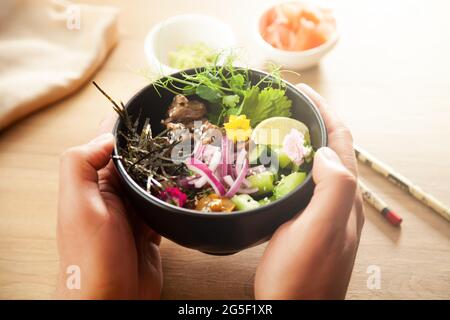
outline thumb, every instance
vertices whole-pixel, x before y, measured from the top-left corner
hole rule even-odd
[[[110,160],[110,156],[114,145],[114,136],[110,133],[105,133],[92,140],[92,141],[84,145],[73,147],[65,151],[61,157],[60,174],[60,178],[62,181],[67,180],[68,184],[78,187],[80,183],[89,182],[98,183],[98,178],[97,171],[106,166]]]
[[[99,136],[87,144],[71,148],[65,151],[61,156],[59,184],[59,203],[60,209],[63,204],[65,208],[80,208],[87,205],[95,205],[96,207],[100,204],[94,199],[99,199],[100,192],[98,185],[98,170],[106,166],[110,160],[110,156],[114,145],[114,137],[110,132]]]
[[[309,219],[314,220],[315,225],[335,227],[341,226],[344,227],[347,223],[348,218],[353,205],[357,184],[356,177],[344,166],[339,157],[333,150],[327,147],[323,147],[317,151],[314,158],[313,173],[313,178],[316,185],[312,199],[302,215],[303,219]]]
[[[73,224],[78,225],[83,231],[86,227],[91,228],[98,225],[93,218],[99,216],[91,214],[93,212],[105,212],[105,205],[100,194],[98,183],[98,170],[104,167],[110,161],[110,157],[114,144],[114,136],[110,133],[99,136],[87,144],[71,148],[65,151],[61,156],[59,186],[58,215],[58,225],[62,226],[69,225],[72,227],[67,230],[73,230]]]

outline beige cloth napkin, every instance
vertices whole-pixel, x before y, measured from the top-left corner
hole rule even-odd
[[[102,63],[118,39],[117,24],[118,9],[111,7],[73,4],[63,0],[0,0],[0,131],[16,120],[27,115],[32,112],[72,93],[88,80],[94,72]]]

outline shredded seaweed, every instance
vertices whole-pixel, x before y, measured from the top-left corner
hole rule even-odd
[[[149,117],[145,119],[142,129],[139,130],[140,115],[133,121],[122,102],[116,103],[97,83],[93,82],[96,88],[112,103],[114,111],[118,114],[124,124],[123,128],[119,128],[118,134],[120,138],[125,140],[125,147],[119,147],[119,160],[122,161],[129,175],[142,187],[146,190],[157,194],[169,186],[177,185],[177,180],[180,175],[187,175],[187,167],[182,163],[176,163],[172,161],[171,156],[173,148],[181,141],[178,139],[172,139],[167,134],[169,130],[165,130],[154,136],[153,135]]]

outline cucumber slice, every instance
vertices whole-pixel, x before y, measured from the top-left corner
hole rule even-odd
[[[305,180],[306,176],[306,172],[294,172],[282,178],[277,186],[275,186],[274,191],[274,195],[276,199],[280,199],[288,194],[292,191]]]
[[[279,180],[280,170],[280,168],[278,168],[274,165],[271,165],[269,169],[272,173],[274,177],[274,182]]]
[[[277,157],[280,168],[284,169],[284,168],[288,167],[291,163],[291,161],[287,154],[283,151],[281,147],[275,146],[271,146],[271,152],[272,157]]]
[[[266,205],[272,202],[274,199],[271,198],[273,197],[268,198],[270,197],[266,197],[262,199],[257,202],[262,206]]]
[[[250,196],[246,194],[242,194],[240,195],[236,195],[231,198],[231,199],[236,206],[237,210],[249,210],[257,208],[261,206],[261,205]]]
[[[259,195],[263,195],[273,191],[274,187],[274,176],[272,172],[266,171],[261,173],[249,176],[247,179],[251,184],[252,189],[253,188],[258,188],[258,190],[257,194]]]

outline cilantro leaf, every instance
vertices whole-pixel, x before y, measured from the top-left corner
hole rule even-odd
[[[233,108],[228,108],[226,111],[225,115],[227,116],[234,115],[239,115],[240,113],[240,108],[238,107],[231,107]]]
[[[268,118],[278,116],[291,117],[291,111],[292,101],[287,98],[283,89],[276,89],[268,87],[260,91],[258,87],[255,86],[248,90],[245,95],[241,108],[240,114],[245,114],[251,121],[251,126],[254,127],[262,121]]]
[[[222,99],[222,95],[216,90],[212,88],[202,84],[199,84],[196,89],[196,93],[199,97],[208,101],[212,103],[218,103]]]
[[[241,74],[235,74],[229,79],[231,89],[236,90],[242,90],[245,83],[245,79],[243,75]]]
[[[225,107],[226,106],[233,108],[236,106],[239,101],[240,97],[237,95],[227,95],[222,98],[222,103]]]
[[[259,87],[255,86],[254,86],[244,92],[244,97],[241,105],[239,114],[244,114],[248,117],[247,118],[251,119],[253,118],[249,115],[253,115],[253,111],[254,107],[258,104],[258,98],[260,91]]]

